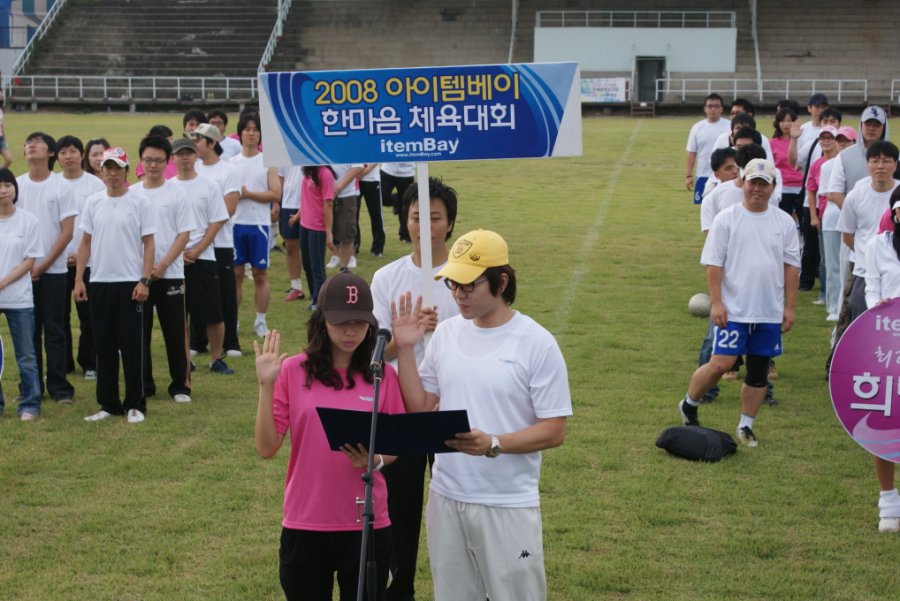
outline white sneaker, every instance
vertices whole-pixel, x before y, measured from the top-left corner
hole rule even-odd
[[[838,314],[834,313],[831,313],[827,315],[826,320],[830,322],[837,322],[839,318]]]
[[[20,416],[20,420],[24,422],[31,421],[37,419],[37,415],[34,413],[30,413],[32,412],[24,411]]]
[[[885,518],[880,518],[878,528],[879,532],[896,532],[900,531],[900,518],[894,517],[889,517]]]
[[[188,403],[192,401],[191,397],[189,395],[185,394],[177,394],[173,396],[173,398],[174,402],[179,403]]]
[[[195,358],[198,354],[198,350],[197,352],[195,349],[191,349],[190,348],[189,353],[191,359]]]
[[[237,358],[242,357],[242,351],[235,349],[231,349],[226,351],[226,356],[232,358]]]
[[[84,420],[90,422],[96,422],[104,420],[108,418],[112,417],[112,414],[104,410],[100,410],[100,411],[92,415],[85,417]]]
[[[261,320],[254,323],[254,330],[257,336],[261,338],[265,336],[269,333],[269,330],[265,321],[266,320]]]
[[[337,255],[332,255],[331,259],[329,261],[326,265],[326,269],[334,269],[341,265],[340,260],[340,259]]]
[[[351,256],[348,263],[348,267],[349,269],[353,269],[357,267],[357,260],[355,256]]]
[[[96,380],[97,378],[97,374],[96,370],[85,370],[84,375],[84,380],[89,381]]]
[[[127,422],[131,424],[140,423],[145,420],[145,415],[140,411],[136,409],[130,409],[127,414]]]

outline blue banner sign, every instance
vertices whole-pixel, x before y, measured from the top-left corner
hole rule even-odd
[[[578,63],[541,63],[338,71],[261,73],[259,90],[266,166],[391,162],[429,162],[461,160],[579,156],[582,150],[581,129],[580,79]]]

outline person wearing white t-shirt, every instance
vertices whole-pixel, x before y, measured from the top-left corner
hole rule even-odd
[[[898,184],[892,177],[897,166],[898,148],[892,143],[881,139],[870,144],[866,150],[867,167],[871,179],[865,184],[854,187],[844,198],[838,225],[838,229],[842,232],[842,241],[852,252],[850,260],[853,264],[853,278],[849,293],[850,323],[866,310],[865,291],[865,270],[866,266],[865,253],[868,243],[876,234],[881,217],[890,205],[890,196]]]
[[[144,373],[143,383],[145,396],[156,396],[150,348],[154,313],[158,319],[164,340],[170,379],[167,391],[170,397],[177,403],[190,402],[191,385],[187,354],[185,299],[185,280],[183,252],[196,225],[188,201],[182,187],[164,177],[164,169],[172,157],[173,149],[189,146],[191,155],[195,154],[192,141],[181,137],[171,146],[166,138],[148,136],[141,141],[139,152],[145,175],[137,186],[149,199],[156,228],[154,240],[155,256],[151,276],[152,283],[144,307],[143,365]]]
[[[716,216],[704,246],[701,261],[706,267],[711,305],[710,315],[715,324],[712,356],[709,362],[694,372],[686,396],[679,402],[679,411],[685,425],[699,425],[698,407],[701,397],[732,367],[737,356],[746,355],[747,372],[741,391],[741,416],[736,430],[737,438],[748,447],[757,447],[757,438],[753,430],[754,421],[765,398],[768,368],[772,357],[782,354],[782,334],[790,330],[794,323],[800,261],[799,242],[795,222],[786,213],[770,203],[778,173],[773,163],[763,159],[753,159],[742,171],[744,202],[726,209]]]
[[[393,212],[399,216],[399,211],[403,196],[407,188],[414,183],[416,163],[381,163],[380,168],[380,182],[382,205],[393,208]],[[411,242],[406,228],[406,224],[401,218],[398,231],[399,239],[403,242]]]
[[[363,172],[364,164],[333,164],[329,165],[335,176],[335,196],[333,204],[332,235],[336,251],[326,265],[326,269],[343,268],[354,270],[357,266],[357,260],[354,251],[354,242],[357,235],[359,199],[359,190],[357,178]]]
[[[66,251],[67,258],[68,296],[72,297],[74,290],[76,256],[81,237],[80,215],[86,199],[93,194],[106,189],[101,179],[83,170],[84,149],[82,141],[75,136],[67,135],[57,140],[57,156],[63,179],[71,188],[78,215],[75,220],[73,237]],[[96,380],[96,363],[88,303],[74,303],[80,324],[77,357],[73,357],[74,347],[71,326],[71,303],[66,303],[66,316],[67,364],[68,371],[74,371],[75,359],[83,371],[85,380]],[[89,282],[89,265],[85,270],[85,283]]]
[[[241,153],[242,148],[239,141],[225,135],[228,122],[228,116],[224,111],[218,110],[212,110],[207,115],[208,123],[216,127],[220,133],[219,140],[222,150],[221,158],[226,161],[235,156]]]
[[[41,414],[41,395],[36,355],[34,349],[34,307],[31,282],[29,274],[36,260],[41,259],[42,251],[38,234],[38,220],[33,214],[16,209],[18,188],[15,176],[7,168],[0,168],[0,313],[5,314],[19,372],[19,394],[18,413],[21,421],[32,421]],[[0,387],[0,415],[5,407],[3,392]]]
[[[300,211],[302,202],[301,186],[303,175],[301,165],[296,165],[289,167],[279,168],[278,173],[281,182],[282,190],[281,209],[279,215],[279,231],[284,242],[285,257],[290,283],[290,287],[284,300],[286,302],[305,299],[302,282],[302,262],[299,240],[300,236],[298,219],[291,219]]]
[[[687,153],[686,164],[685,187],[688,191],[693,191],[693,204],[701,204],[703,192],[707,180],[712,174],[709,162],[716,141],[720,134],[730,132],[729,120],[722,118],[724,102],[720,95],[714,93],[707,96],[704,101],[704,111],[706,118],[694,124],[691,129],[688,138],[686,148]]]
[[[392,563],[392,578],[386,599],[415,599],[414,582],[421,526],[426,456],[402,456],[384,470],[388,488],[388,501],[392,527],[393,558]],[[381,328],[392,329],[391,303],[409,290],[415,298],[422,294],[422,265],[418,187],[410,185],[404,195],[402,213],[407,215],[407,226],[412,242],[413,252],[377,270],[373,276],[371,288],[374,301],[374,314]],[[459,314],[459,310],[451,292],[442,281],[433,278],[444,266],[449,256],[448,241],[451,237],[457,213],[457,197],[455,191],[437,178],[429,178],[432,273],[432,290],[433,307],[423,307],[421,313],[428,322],[425,330],[433,331],[439,322]],[[396,345],[392,340],[385,349],[385,358],[396,367]],[[415,347],[416,362],[420,364],[424,356],[426,343],[424,337]]]
[[[155,226],[149,201],[141,189],[127,187],[128,157],[122,147],[113,147],[104,152],[101,162],[101,173],[107,189],[90,197],[86,202],[82,219],[83,236],[78,253],[75,295],[77,302],[90,298],[98,369],[96,393],[100,411],[84,418],[90,422],[101,421],[113,416],[127,414],[127,422],[133,424],[144,422],[147,409],[142,380],[143,316],[144,302],[148,299],[155,253],[154,242]],[[120,357],[124,374],[125,390],[124,401],[120,400],[118,376]],[[83,272],[90,259],[92,270],[89,292],[82,279]]]
[[[211,124],[201,124],[189,135],[194,142],[198,157],[195,165],[196,173],[214,182],[218,185],[228,218],[218,230],[214,242],[214,253],[216,262],[221,311],[224,327],[224,337],[223,342],[226,355],[230,357],[241,357],[241,352],[237,329],[238,311],[234,267],[233,225],[230,218],[234,215],[240,195],[241,187],[240,178],[232,165],[222,159],[221,131]],[[205,349],[208,343],[206,329],[198,323],[195,327],[192,319],[190,348],[192,355]]]
[[[26,138],[24,154],[28,165],[28,172],[18,177],[18,207],[36,216],[39,224],[38,232],[43,252],[43,259],[35,262],[31,272],[35,313],[35,349],[42,392],[44,388],[44,371],[41,341],[46,352],[46,390],[51,398],[60,403],[72,403],[75,389],[67,379],[67,362],[65,324],[66,305],[69,301],[68,290],[68,274],[65,251],[73,236],[75,217],[78,213],[72,192],[61,175],[51,172],[56,159],[56,142],[50,135],[35,131]]]
[[[228,220],[228,211],[222,200],[221,189],[217,183],[197,173],[196,149],[192,144],[178,141],[173,153],[177,171],[176,177],[172,181],[183,190],[195,226],[183,253],[186,296],[186,308],[192,329],[203,331],[204,340],[209,342],[210,360],[209,367],[211,372],[221,375],[230,375],[235,372],[223,361],[225,330],[220,287],[223,283],[218,266],[217,256],[213,245],[221,229]],[[229,270],[225,284],[233,284],[234,280]]]
[[[461,314],[438,323],[420,366],[416,365],[415,348],[428,326],[421,313],[421,297],[414,303],[408,291],[392,307],[392,324],[398,359],[400,383],[407,412],[466,410],[473,430],[457,434],[447,445],[460,453],[443,453],[435,459],[426,511],[427,540],[436,601],[537,601],[547,599],[539,494],[541,451],[562,445],[572,408],[565,361],[553,336],[538,323],[510,307],[516,297],[516,273],[509,264],[507,244],[497,233],[478,229],[461,236],[451,248],[447,263],[437,274],[453,293]]]
[[[247,113],[241,116],[237,130],[242,142],[242,153],[232,158],[229,163],[237,170],[242,184],[240,197],[233,217],[235,254],[234,273],[238,307],[242,301],[242,285],[245,273],[245,265],[250,263],[255,292],[254,299],[256,314],[253,331],[261,338],[268,332],[266,316],[270,298],[270,286],[268,277],[269,257],[269,232],[273,215],[277,216],[281,195],[280,183],[276,168],[266,168],[263,163],[263,155],[259,148],[261,140],[261,126],[259,114]]]

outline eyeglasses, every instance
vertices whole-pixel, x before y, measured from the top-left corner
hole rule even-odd
[[[893,159],[888,157],[877,157],[868,159],[868,164],[875,166],[880,166],[884,165],[889,166],[894,164],[897,162]]]
[[[166,163],[166,159],[160,158],[153,159],[149,158],[142,158],[142,163],[146,165],[162,165]]]
[[[468,284],[461,284],[447,278],[443,280],[447,288],[452,292],[461,291],[467,294],[472,293],[477,285],[483,282],[488,278],[482,277]]]

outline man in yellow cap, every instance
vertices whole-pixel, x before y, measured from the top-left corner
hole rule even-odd
[[[461,314],[439,323],[420,365],[416,366],[415,345],[425,333],[426,323],[421,317],[421,297],[414,303],[409,292],[392,304],[392,327],[396,345],[401,387],[407,412],[467,409],[471,431],[458,434],[445,444],[461,452],[438,455],[434,465],[426,514],[427,536],[436,601],[542,601],[547,598],[538,489],[542,450],[558,446],[564,441],[567,418],[572,412],[566,365],[554,337],[535,321],[511,308],[516,296],[516,271],[509,265],[507,244],[497,233],[478,229],[462,236],[452,246],[447,263],[436,275],[451,291]]]

